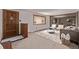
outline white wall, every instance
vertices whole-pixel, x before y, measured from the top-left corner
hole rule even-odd
[[[2,27],[2,22],[3,24],[2,17],[2,10],[0,8],[0,42],[1,40],[3,31],[1,30],[3,30]]]
[[[28,11],[20,11],[20,17],[21,23],[28,23],[28,28],[29,26],[28,30],[29,28],[29,32],[32,32],[43,29],[51,27],[50,26],[50,23],[49,25],[50,22],[49,23],[50,19],[49,16],[46,16],[46,24],[44,25],[34,25],[33,22],[33,15],[42,15],[40,14],[31,12],[27,10]],[[44,16],[44,15],[43,14],[43,16]]]
[[[27,10],[28,11],[16,10],[12,10],[15,11],[19,11],[19,20],[21,20],[20,24],[21,23],[28,23],[28,31],[31,32],[32,32],[43,29],[48,28],[50,27],[49,22],[50,24],[49,19],[50,19],[49,16],[46,16],[46,24],[44,25],[34,25],[33,22],[33,15],[42,15],[40,14],[31,12]],[[3,18],[1,17],[3,17],[2,14],[2,10],[0,8],[0,37],[1,39],[3,34],[1,33],[3,32],[2,25],[3,21],[2,23]],[[44,15],[43,14],[43,16],[44,16]]]
[[[20,17],[21,23],[28,23],[28,30],[29,32],[33,32],[34,28],[33,27],[33,22],[32,24],[33,20],[32,22],[33,18],[32,20],[33,17],[31,13],[27,11],[20,11]]]

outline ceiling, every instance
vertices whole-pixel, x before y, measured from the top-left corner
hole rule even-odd
[[[20,9],[23,11],[28,11],[26,10],[33,12],[39,13],[45,15],[56,15],[69,13],[73,13],[79,11],[79,9]]]

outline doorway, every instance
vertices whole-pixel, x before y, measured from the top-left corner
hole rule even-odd
[[[3,10],[3,39],[6,38],[7,38],[19,35],[19,12],[8,10]]]

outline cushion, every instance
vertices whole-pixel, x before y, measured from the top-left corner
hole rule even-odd
[[[56,24],[52,24],[51,28],[54,29],[56,28]]]
[[[58,25],[57,29],[63,29],[64,27],[64,25]]]

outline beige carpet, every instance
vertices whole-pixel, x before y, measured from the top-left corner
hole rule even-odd
[[[15,49],[67,49],[70,48],[64,45],[60,44],[59,44],[53,41],[40,36],[35,33],[30,33],[28,38],[22,39],[24,40],[17,41],[12,43],[12,47]]]
[[[60,44],[62,43],[60,39],[60,31],[58,30],[54,30],[54,33],[52,34],[49,33],[50,30],[48,29],[49,30],[44,30],[36,32],[35,33],[40,36],[45,38],[46,39],[51,40]]]

